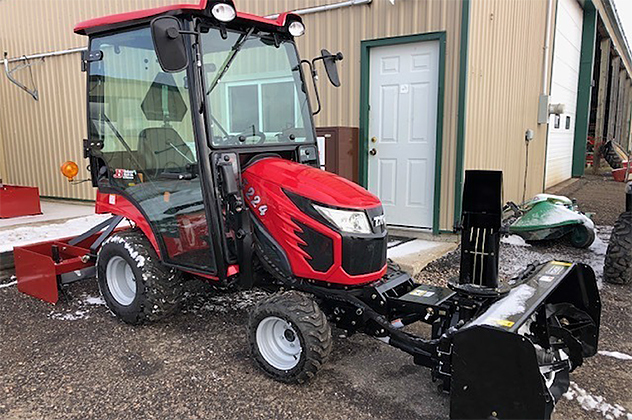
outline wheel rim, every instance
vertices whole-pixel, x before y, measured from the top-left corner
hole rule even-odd
[[[266,362],[275,368],[281,370],[289,370],[295,367],[299,362],[302,351],[302,349],[298,335],[290,323],[280,318],[272,316],[264,319],[259,323],[256,333],[256,338],[259,351]]]
[[[134,275],[131,267],[125,259],[119,256],[113,256],[108,262],[106,269],[106,278],[109,292],[116,301],[118,303],[123,306],[127,306],[132,303],[136,295],[136,284]]]

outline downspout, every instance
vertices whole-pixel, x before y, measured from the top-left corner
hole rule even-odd
[[[549,113],[548,76],[550,43],[551,35],[551,23],[553,8],[553,0],[548,0],[545,31],[545,42],[543,50],[544,57],[543,57],[542,80],[542,88],[539,100],[538,113],[538,124],[544,124],[548,123]]]

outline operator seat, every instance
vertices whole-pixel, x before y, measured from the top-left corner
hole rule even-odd
[[[171,126],[170,122],[182,122],[188,110],[179,88],[172,74],[163,72],[159,72],[150,86],[141,104],[141,109],[148,121],[159,121],[163,122],[163,127],[151,127],[143,129],[139,134],[138,151],[144,163],[144,168],[146,175],[152,178],[159,177],[162,172],[184,172],[188,164],[195,163],[195,158],[192,151],[175,129]]]
[[[145,164],[146,175],[153,178],[159,177],[162,172],[183,172],[187,165],[196,161],[190,148],[176,131],[172,127],[166,126],[164,127],[156,127],[143,129],[139,135],[139,153]]]

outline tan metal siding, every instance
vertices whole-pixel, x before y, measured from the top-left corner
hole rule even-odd
[[[547,125],[537,125],[538,100],[541,88],[547,0],[478,0],[471,3],[465,154],[466,169],[498,169],[504,172],[505,200],[520,201],[522,197],[525,170],[526,150],[524,135],[527,129],[534,130],[535,135],[529,147],[529,156],[526,197],[542,191],[546,148]],[[550,29],[554,31],[554,18]]]
[[[337,89],[330,86],[322,69],[319,83],[324,110],[315,120],[317,126],[359,126],[360,40],[439,31],[447,31],[441,206],[441,229],[451,229],[453,216],[456,129],[461,11],[461,3],[455,0],[397,0],[393,6],[388,0],[374,0],[370,6],[355,6],[303,16],[307,31],[297,42],[302,57],[309,58],[318,55],[321,48],[343,52],[345,58],[341,65],[342,88]],[[73,55],[50,58],[32,69],[42,100],[35,102],[5,79],[0,77],[0,99],[4,105],[0,111],[0,143],[4,140],[8,179],[12,182],[29,185],[39,185],[43,195],[88,199],[93,197],[92,189],[86,184],[71,186],[59,178],[58,167],[65,158],[81,162],[81,139],[85,137],[84,76],[79,70],[79,56]],[[84,46],[87,38],[74,35],[71,30],[76,22],[89,18],[120,12],[181,2],[177,0],[136,0],[114,1],[90,0],[2,0],[0,4],[0,49],[9,51],[12,56]],[[239,0],[235,2],[240,10],[263,15],[336,2],[331,0]],[[16,16],[30,15],[32,10],[39,10],[28,29]],[[87,177],[86,171],[81,171],[80,178]]]

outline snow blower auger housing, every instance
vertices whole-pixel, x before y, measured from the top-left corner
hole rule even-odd
[[[326,52],[310,61],[300,59],[293,40],[305,31],[300,17],[287,12],[273,20],[237,12],[232,1],[202,0],[199,5],[178,5],[102,18],[77,25],[76,33],[89,35],[89,48],[81,59],[87,75],[88,139],[83,142],[94,186],[98,188],[96,213],[113,213],[113,218],[80,237],[15,249],[19,290],[55,303],[58,288],[73,280],[95,274],[107,307],[126,323],[137,324],[159,319],[177,309],[183,277],[198,277],[219,287],[262,288],[276,293],[254,308],[247,327],[253,359],[271,378],[297,384],[311,379],[332,351],[331,326],[370,335],[413,356],[415,363],[429,367],[442,390],[451,394],[451,418],[548,419],[555,403],[568,386],[568,373],[597,351],[600,303],[593,272],[588,266],[555,261],[531,267],[507,283],[498,279],[502,176],[499,172],[468,171],[464,190],[460,276],[446,288],[416,284],[409,275],[387,262],[387,230],[380,200],[358,185],[320,169],[312,109],[307,93],[307,76],[314,80],[320,60],[334,86],[340,85],[336,65],[343,55]],[[430,337],[411,335],[404,327],[418,321],[432,325]],[[122,219],[130,221],[133,228],[117,228]]]

